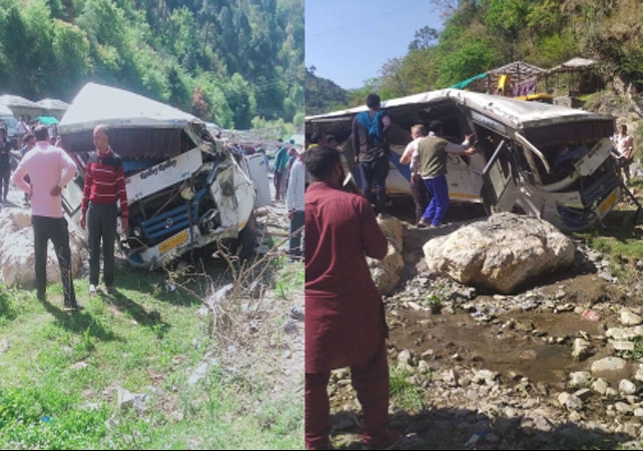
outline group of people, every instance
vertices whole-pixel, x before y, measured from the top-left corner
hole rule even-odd
[[[310,139],[316,142],[306,150],[305,163],[310,179],[305,199],[306,246],[305,250],[306,272],[305,411],[306,449],[331,449],[329,437],[331,429],[329,398],[327,390],[331,369],[350,366],[352,383],[363,410],[362,439],[368,449],[384,449],[400,440],[401,435],[387,426],[389,395],[389,378],[386,343],[387,331],[383,301],[371,277],[366,258],[383,259],[388,251],[387,239],[379,227],[376,215],[382,218],[388,217],[385,184],[388,173],[390,152],[387,137],[392,121],[382,108],[379,96],[371,93],[366,100],[368,110],[358,114],[352,123],[352,147],[355,152],[353,161],[361,179],[361,195],[344,190],[345,172],[341,157],[332,136],[315,135]],[[428,134],[423,124],[416,124],[411,131],[413,140],[404,151],[402,164],[411,164],[413,190],[419,227],[436,227],[442,223],[448,206],[448,188],[445,175],[447,154],[470,155],[477,150],[469,135],[460,146],[442,138],[442,123],[433,121]]]
[[[51,144],[48,130],[43,124],[34,129],[34,147],[24,155],[13,174],[12,180],[15,185],[27,194],[31,203],[37,297],[42,301],[46,301],[46,265],[48,240],[52,241],[59,262],[63,292],[63,305],[66,310],[77,311],[83,308],[77,301],[73,282],[68,224],[63,214],[61,192],[74,177],[77,171],[76,163],[64,150]],[[117,226],[117,202],[122,212],[122,230],[127,231],[128,206],[123,168],[121,158],[110,148],[107,127],[100,125],[93,130],[94,149],[87,162],[81,208],[80,226],[88,229],[90,281],[89,294],[96,295],[99,276],[101,241],[104,261],[103,280],[107,291],[113,291],[114,275],[114,248]]]
[[[276,201],[285,201],[289,220],[289,243],[288,254],[293,258],[300,258],[303,254],[304,243],[303,239],[304,225],[304,201],[306,178],[306,170],[304,164],[304,154],[297,151],[294,139],[290,139],[286,146],[280,139],[281,146],[276,153],[273,165],[273,172]]]
[[[33,149],[36,145],[35,130],[38,127],[44,127],[47,132],[47,141],[53,145],[57,144],[59,137],[57,125],[53,124],[46,127],[36,119],[30,120],[23,115],[21,115],[16,127],[16,144],[19,155],[11,154],[14,149],[13,144],[9,139],[9,135],[6,124],[0,119],[0,202],[7,204],[10,184],[11,172],[17,165],[18,159],[24,157],[26,153]],[[26,197],[24,201],[28,201]]]

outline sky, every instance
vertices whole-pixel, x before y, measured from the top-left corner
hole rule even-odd
[[[305,30],[306,34],[305,53],[306,67],[316,66],[316,76],[329,79],[345,89],[353,89],[362,87],[365,80],[379,76],[379,72],[383,64],[390,59],[405,56],[416,31],[427,25],[441,31],[442,18],[436,7],[427,0],[305,0]]]

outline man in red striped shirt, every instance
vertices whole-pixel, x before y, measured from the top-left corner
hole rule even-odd
[[[116,237],[117,201],[119,201],[122,217],[122,232],[126,233],[128,226],[128,205],[122,160],[110,147],[106,125],[97,125],[93,132],[93,141],[97,151],[91,153],[86,168],[82,201],[80,225],[84,229],[87,224],[89,235],[88,239],[90,256],[90,284],[89,291],[90,295],[96,294],[96,288],[99,278],[101,238],[103,250],[104,269],[103,280],[108,291],[113,291],[114,273],[114,246]]]

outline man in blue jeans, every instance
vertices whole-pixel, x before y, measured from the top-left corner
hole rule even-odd
[[[443,133],[442,121],[431,121],[430,127],[430,136],[422,138],[417,142],[412,158],[411,169],[412,173],[419,173],[432,197],[421,219],[418,223],[418,227],[437,227],[441,225],[449,205],[449,199],[448,186],[446,178],[447,168],[447,155],[472,155],[476,150],[475,146],[469,146],[468,139],[461,145],[451,143],[441,137]]]
[[[386,135],[391,123],[389,116],[381,107],[380,96],[372,93],[367,96],[366,103],[368,110],[357,115],[352,124],[352,146],[356,155],[355,160],[359,167],[361,181],[362,194],[371,204],[375,204],[375,211],[383,216],[388,216],[387,208],[386,181],[389,170],[389,160],[390,150]],[[375,191],[375,200],[372,195],[372,187]]]

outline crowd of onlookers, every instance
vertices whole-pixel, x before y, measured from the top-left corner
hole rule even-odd
[[[7,203],[7,198],[8,194],[11,171],[15,169],[19,160],[23,158],[29,151],[35,147],[36,143],[34,132],[37,127],[43,125],[38,119],[32,119],[27,116],[21,115],[16,127],[16,132],[14,140],[10,140],[7,124],[3,119],[0,119],[0,202]],[[58,144],[59,138],[58,129],[56,124],[51,124],[47,126],[49,142],[53,145]]]
[[[15,133],[15,143],[9,142],[10,145],[16,150],[22,150],[24,146],[25,137],[29,134],[33,135],[36,128],[40,125],[46,125],[49,133],[49,139],[52,144],[55,144],[59,136],[57,124],[44,124],[36,118],[32,118],[27,115],[21,115],[17,123]],[[9,141],[9,129],[4,119],[0,118],[0,133],[4,132],[4,141]]]
[[[290,224],[289,232],[291,237],[288,252],[291,257],[298,258],[303,256],[303,241],[302,237],[304,222],[304,198],[306,174],[303,158],[303,152],[298,151],[293,138],[286,143],[279,139],[280,147],[275,154],[272,168],[276,202],[286,202]]]

